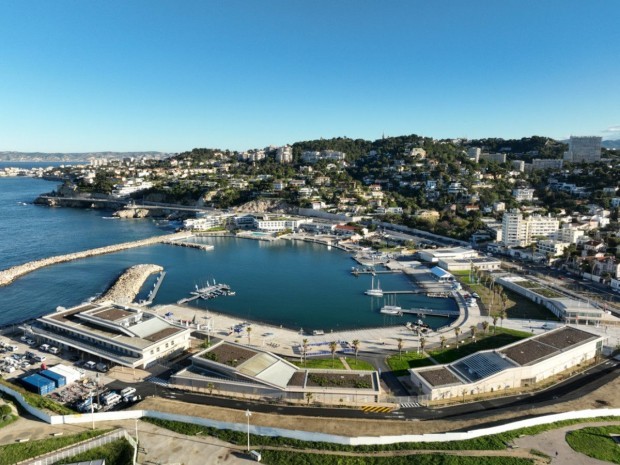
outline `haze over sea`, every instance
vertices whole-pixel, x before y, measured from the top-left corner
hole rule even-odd
[[[132,249],[127,251],[80,260],[44,268],[20,278],[8,286],[0,288],[0,326],[52,312],[59,306],[73,306],[103,292],[127,267],[140,263],[152,263],[162,265],[167,273],[154,304],[172,303],[189,295],[196,285],[202,286],[214,280],[229,284],[237,295],[195,302],[197,319],[207,314],[200,309],[208,309],[237,316],[241,319],[259,320],[270,324],[309,331],[315,329],[332,330],[403,324],[408,318],[380,315],[377,310],[385,303],[382,298],[370,298],[362,293],[371,286],[369,276],[354,278],[350,273],[351,266],[355,265],[348,254],[336,249],[329,250],[320,245],[296,242],[280,241],[274,243],[234,238],[212,238],[204,240],[214,244],[215,250],[206,252],[194,249],[163,245]],[[168,223],[149,220],[130,220],[110,219],[110,211],[38,207],[30,203],[40,194],[53,190],[58,183],[37,179],[21,178],[0,178],[0,269],[38,259],[172,232],[172,227]],[[400,297],[393,303],[403,307],[454,308],[453,301],[409,295]],[[403,275],[381,275],[381,287],[385,290],[410,289],[410,283]],[[434,327],[448,323],[445,319],[426,318],[427,323]]]

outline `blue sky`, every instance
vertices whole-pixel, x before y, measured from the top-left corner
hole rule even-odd
[[[372,139],[387,135],[417,134],[439,138],[458,137],[522,137],[537,134],[563,139],[571,134],[620,138],[620,2],[616,0],[579,1],[343,0],[284,0],[56,1],[0,0],[0,150],[72,152],[154,150],[177,152],[197,147],[243,149],[324,137],[343,136]]]

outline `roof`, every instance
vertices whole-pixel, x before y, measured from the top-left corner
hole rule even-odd
[[[443,365],[442,367],[427,369],[418,371],[418,374],[426,380],[430,384],[434,387],[448,385],[457,384],[461,384],[462,382],[453,372]]]
[[[92,312],[92,315],[105,320],[111,321],[115,321],[120,320],[128,316],[132,315],[133,312],[128,311],[120,308],[110,307],[112,308],[105,308],[101,310]]]
[[[434,275],[440,278],[446,277],[450,277],[454,276],[445,270],[439,267],[436,266],[432,268],[431,271]]]
[[[512,345],[500,351],[500,352],[508,357],[521,366],[531,365],[543,359],[550,357],[588,342],[599,338],[599,336],[573,327],[566,326]]]
[[[494,375],[499,372],[509,368],[513,368],[515,364],[494,352],[479,352],[459,360],[451,365],[452,368],[465,378],[471,382]]]

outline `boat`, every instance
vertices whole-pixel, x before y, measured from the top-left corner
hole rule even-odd
[[[391,305],[385,305],[380,309],[380,313],[390,315],[402,316],[403,315],[401,306]]]
[[[371,285],[371,289],[365,291],[365,294],[371,296],[382,297],[383,295],[383,291],[380,287],[380,283],[378,279],[377,282],[377,288],[374,287],[374,276],[373,274]]]

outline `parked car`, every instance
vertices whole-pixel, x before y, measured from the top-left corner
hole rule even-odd
[[[56,347],[53,347],[53,346],[49,348],[49,352],[52,354],[58,354],[60,351],[60,349]]]

